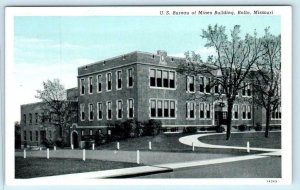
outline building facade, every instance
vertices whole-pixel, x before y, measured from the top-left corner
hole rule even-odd
[[[109,123],[130,119],[134,119],[138,121],[146,121],[152,119],[161,121],[164,131],[179,131],[186,127],[207,128],[222,124],[227,115],[227,105],[221,98],[215,99],[222,89],[217,85],[210,88],[211,78],[204,76],[186,76],[177,72],[178,65],[186,62],[187,59],[169,56],[163,51],[159,51],[155,54],[136,51],[130,53],[83,66],[78,68],[78,86],[67,91],[68,99],[77,102],[78,113],[76,119],[70,125],[69,141],[77,146],[84,136],[93,135],[97,132],[105,134],[110,133],[108,127]],[[234,104],[232,115],[232,126],[237,126],[243,124],[250,126],[254,126],[258,123],[265,125],[265,110],[253,104],[251,84],[246,81],[242,85],[246,87],[238,93],[237,97],[240,101]],[[31,122],[32,130],[25,130],[23,140],[33,139],[32,143],[36,143],[40,141],[35,135],[40,127],[35,124],[35,114],[38,113],[38,104],[22,106],[21,113],[23,115],[24,129],[29,126],[27,122]],[[281,124],[281,111],[279,107],[272,115],[270,124],[274,126]],[[48,136],[52,135],[51,129],[44,134]]]

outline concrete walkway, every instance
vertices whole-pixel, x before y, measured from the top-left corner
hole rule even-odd
[[[230,149],[243,150],[247,150],[247,147],[232,146],[218,145],[207,144],[200,141],[199,138],[206,136],[219,135],[223,135],[223,133],[213,133],[209,134],[201,134],[191,135],[183,137],[180,138],[179,141],[180,142],[186,145],[192,146],[205,148],[224,149]],[[250,147],[250,151],[252,150],[257,151],[276,152],[281,152],[281,149],[262,148]],[[256,133],[254,132],[231,132],[234,133]]]

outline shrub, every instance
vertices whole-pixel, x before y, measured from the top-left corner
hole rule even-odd
[[[64,148],[65,144],[64,140],[61,138],[57,138],[57,140],[55,142],[56,146],[61,147],[59,148]]]
[[[207,131],[216,131],[217,126],[212,126],[214,127],[209,127],[208,126]]]
[[[201,127],[200,130],[201,131],[206,131],[206,128],[205,127]]]
[[[243,124],[241,125],[239,125],[238,128],[239,131],[246,131],[247,127],[247,125]]]
[[[183,129],[183,133],[196,133],[197,132],[197,128],[195,127],[186,127]]]
[[[255,127],[255,131],[262,131],[262,127],[260,123],[257,123]]]
[[[143,129],[143,135],[146,136],[158,135],[160,132],[162,125],[161,121],[159,120],[155,120],[151,119],[144,123],[144,125],[145,125]]]
[[[51,139],[46,139],[41,143],[47,148],[53,148],[54,146],[54,144]]]
[[[217,133],[223,133],[225,130],[226,129],[222,126],[216,126],[215,129]]]

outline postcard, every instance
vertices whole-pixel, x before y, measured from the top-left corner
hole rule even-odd
[[[292,184],[292,138],[291,57],[292,27],[290,6],[119,6],[113,7],[5,7],[5,179],[7,185],[141,185],[183,184],[190,185],[258,184],[263,185]]]

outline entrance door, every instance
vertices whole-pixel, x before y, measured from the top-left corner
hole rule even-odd
[[[72,143],[74,147],[74,148],[78,148],[78,134],[75,132],[73,132],[72,135]]]
[[[227,112],[225,111],[215,111],[215,122],[217,126],[224,125],[222,124],[226,125],[228,123],[226,122],[227,116]]]

